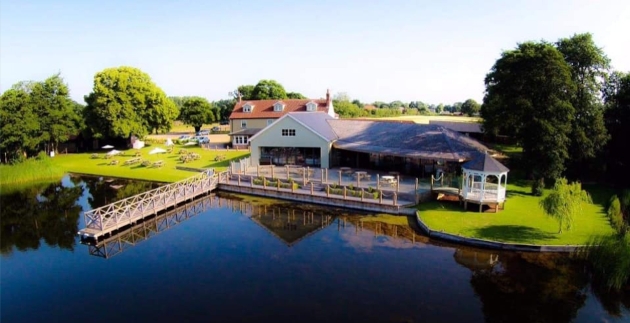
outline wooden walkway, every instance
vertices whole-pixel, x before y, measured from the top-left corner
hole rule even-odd
[[[78,233],[83,238],[91,238],[96,240],[115,231],[134,224],[140,220],[150,215],[156,215],[160,212],[201,195],[208,193],[216,188],[221,174],[216,174],[211,170],[191,177],[185,180],[160,187],[98,208],[84,212],[85,228],[80,230]]]

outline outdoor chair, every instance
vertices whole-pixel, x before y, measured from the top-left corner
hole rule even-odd
[[[96,153],[95,153],[91,155],[91,158],[94,159],[98,159],[100,156]]]

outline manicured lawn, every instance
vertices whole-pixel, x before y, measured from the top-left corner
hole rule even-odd
[[[436,201],[421,203],[418,207],[422,221],[433,230],[442,231],[467,237],[506,242],[547,245],[578,245],[585,244],[593,236],[613,234],[613,230],[604,212],[605,199],[610,196],[607,190],[596,187],[585,187],[592,195],[594,203],[585,207],[582,213],[574,219],[574,226],[572,230],[558,234],[558,222],[544,214],[538,204],[540,198],[531,195],[529,186],[508,185],[508,197],[505,210],[494,213],[477,213],[478,206],[469,204],[469,210],[465,211],[457,202],[444,202]]]
[[[224,151],[205,150],[198,147],[182,146],[176,145],[173,152],[169,154],[160,154],[148,155],[149,151],[156,147],[166,148],[161,145],[152,145],[140,150],[142,160],[148,160],[152,162],[162,160],[165,164],[160,168],[145,167],[138,163],[131,165],[123,165],[126,160],[134,158],[133,154],[138,150],[126,150],[127,156],[115,156],[109,159],[103,158],[105,151],[99,154],[99,158],[95,159],[91,158],[92,153],[86,153],[59,155],[49,159],[51,167],[63,170],[56,175],[60,176],[65,172],[126,178],[166,182],[175,182],[194,175],[192,171],[177,170],[175,166],[181,166],[199,168],[214,168],[218,171],[226,170],[231,160],[237,160],[249,156],[249,151]],[[176,152],[183,148],[200,155],[200,159],[183,164],[179,159],[180,155]],[[3,166],[1,174],[13,174],[29,172],[21,169],[26,163],[14,166]],[[225,159],[221,161],[215,161],[215,157],[220,154],[225,155]],[[20,181],[10,181],[3,176],[3,186],[8,183],[17,183]],[[118,160],[118,165],[108,165],[113,160]]]

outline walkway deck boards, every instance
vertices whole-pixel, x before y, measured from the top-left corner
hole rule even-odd
[[[150,215],[155,215],[179,204],[186,201],[191,200],[198,196],[205,194],[215,189],[219,181],[218,176],[211,171],[208,171],[194,176],[182,181],[160,187],[86,212],[84,212],[85,228],[80,230],[78,234],[85,238],[92,238],[96,240],[122,228],[132,225]]]

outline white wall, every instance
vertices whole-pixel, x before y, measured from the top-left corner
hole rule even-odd
[[[297,147],[320,148],[320,152],[321,168],[329,168],[329,155],[332,144],[299,123],[290,117],[286,117],[275,122],[258,134],[250,141],[251,151],[251,162],[252,166],[258,165],[260,157],[260,147]],[[296,129],[296,136],[282,136],[282,129]]]

